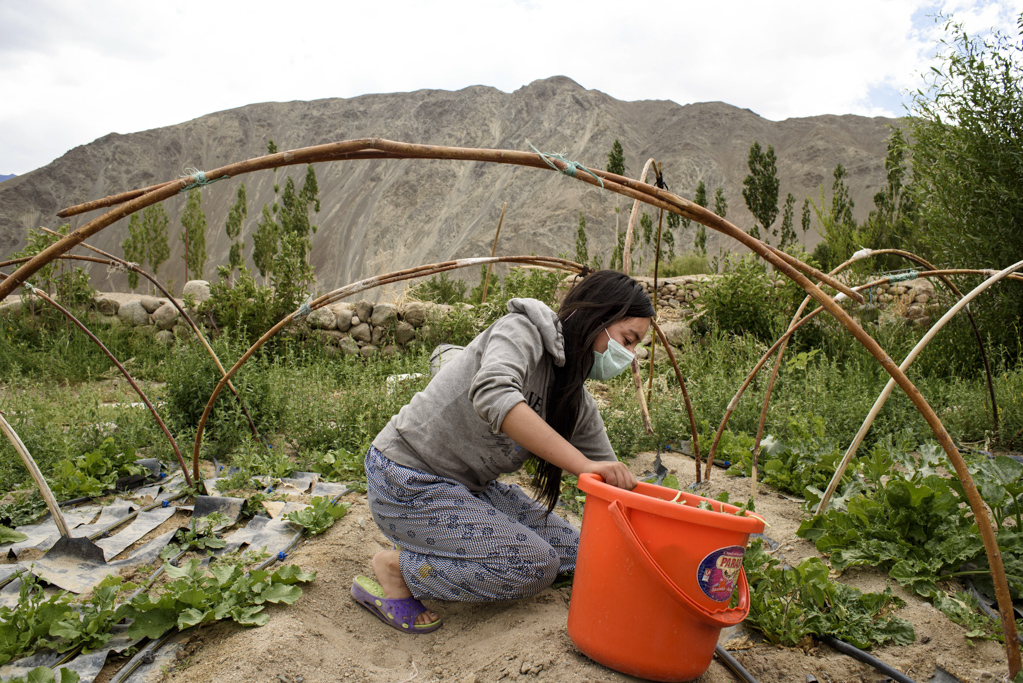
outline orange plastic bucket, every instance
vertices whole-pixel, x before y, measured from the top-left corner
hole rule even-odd
[[[739,508],[682,491],[679,502],[671,502],[680,492],[642,482],[632,492],[605,484],[596,474],[582,474],[577,485],[588,494],[584,510],[581,537],[568,618],[568,633],[575,644],[586,656],[617,671],[656,681],[690,681],[702,675],[709,667],[721,628],[737,625],[746,617],[749,607],[749,588],[741,563],[750,534],[763,532],[764,522],[756,517],[734,515]],[[729,599],[738,585],[738,606],[728,609]],[[711,503],[714,511],[697,508],[701,500]]]

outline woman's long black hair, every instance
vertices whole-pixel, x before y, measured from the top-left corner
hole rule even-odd
[[[554,378],[548,394],[546,422],[566,440],[571,440],[576,424],[585,382],[594,362],[593,346],[598,336],[608,326],[626,317],[654,318],[655,311],[643,287],[629,276],[612,270],[593,271],[570,290],[559,309],[558,316],[562,326],[565,343],[565,366],[554,368]],[[532,483],[550,514],[559,499],[562,470],[543,459],[534,457],[536,468]]]

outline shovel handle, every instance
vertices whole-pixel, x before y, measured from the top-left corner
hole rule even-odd
[[[16,433],[0,412],[0,429],[12,444],[25,464],[56,524],[61,536],[71,538],[66,522],[50,489],[34,460]]]

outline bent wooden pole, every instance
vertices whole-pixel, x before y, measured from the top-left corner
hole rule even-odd
[[[31,293],[40,298],[56,309],[83,332],[108,358],[115,366],[144,403],[167,438],[182,469],[187,485],[192,486],[191,479],[181,453],[175,440],[146,395],[123,366],[102,342],[76,317],[69,311],[43,292],[26,283],[22,286],[28,288]],[[0,272],[0,280],[6,280],[7,276]]]
[[[29,472],[39,491],[62,537],[70,538],[70,533],[59,506],[41,472],[27,449],[14,430],[5,418],[2,412],[0,412],[0,429],[4,434],[18,453]]]
[[[874,421],[894,389],[895,381],[890,379],[875,402],[840,462],[814,514],[818,515],[825,511],[847,467]],[[962,298],[935,323],[914,347],[900,366],[900,370],[905,372],[919,354],[948,322],[974,299],[997,282],[1023,267],[1023,260],[999,272],[986,280]]]
[[[690,425],[695,463],[695,479],[698,484],[701,480],[701,460],[697,427],[695,416],[685,382],[672,349],[666,337],[656,321],[652,321],[653,328],[657,336],[661,341],[669,358],[680,386],[689,419]]]
[[[639,213],[639,209],[641,200],[637,198],[634,202],[627,227],[622,254],[622,272],[629,276],[631,265],[631,246],[634,233],[636,220]],[[652,168],[656,162],[653,158],[649,158],[645,163],[642,171],[639,177],[639,181],[645,184],[646,178]]]
[[[80,246],[109,259],[118,266],[135,272],[149,280],[156,288],[160,290],[189,326],[217,367],[222,377],[226,372],[219,358],[198,326],[187,312],[164,286],[152,275],[137,265],[117,257],[89,244],[82,242]],[[228,388],[239,401],[239,405],[249,424],[254,436],[259,439],[260,435],[241,397],[234,385],[228,382]],[[63,235],[40,225],[39,229],[58,237],[63,237]]]
[[[729,236],[753,251],[808,292],[857,339],[898,383],[933,431],[949,458],[963,486],[979,527],[990,563],[1007,643],[1007,659],[1011,676],[1015,676],[1021,669],[1019,649],[1015,647],[1016,629],[1006,576],[989,518],[970,474],[940,420],[912,382],[901,372],[880,346],[839,306],[828,297],[808,276],[835,288],[862,303],[862,296],[799,260],[777,251],[704,208],[673,193],[619,175],[588,169],[588,173],[577,174],[571,164],[541,154],[504,150],[486,150],[411,144],[372,138],[316,146],[260,157],[209,171],[208,178],[222,179],[253,171],[321,161],[394,158],[455,159],[512,164],[556,171],[572,175],[578,180],[663,208]],[[177,179],[132,199],[88,223],[34,257],[0,285],[0,301],[46,263],[112,223],[136,211],[204,182],[207,176]],[[223,380],[214,392],[219,393]]]
[[[414,278],[432,275],[456,269],[498,262],[520,263],[553,267],[580,274],[584,270],[583,266],[560,258],[525,256],[469,258],[416,267],[372,277],[342,287],[320,296],[309,304],[305,304],[294,312],[286,316],[267,331],[246,351],[218,383],[211,394],[198,424],[192,459],[193,472],[198,480],[200,452],[205,425],[216,401],[224,386],[259,348],[291,322],[307,315],[312,311],[360,292],[380,286]]]

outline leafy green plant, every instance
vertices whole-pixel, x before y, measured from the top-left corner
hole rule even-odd
[[[158,638],[172,628],[184,629],[197,624],[226,619],[230,619],[242,625],[261,626],[269,620],[269,615],[263,612],[266,603],[293,604],[302,594],[301,588],[295,584],[313,581],[316,573],[306,573],[295,565],[284,565],[275,571],[255,570],[246,573],[238,564],[215,563],[207,570],[202,567],[200,558],[195,558],[178,567],[167,565],[166,573],[172,580],[158,589],[135,597],[131,602],[118,609],[122,617],[133,620],[128,629],[128,636]]]
[[[308,507],[288,513],[285,519],[304,528],[310,536],[319,535],[332,526],[336,520],[342,518],[350,507],[349,503],[334,504],[330,498],[317,496],[311,499]]]
[[[192,520],[186,529],[179,529],[171,543],[164,547],[160,554],[161,558],[167,561],[184,551],[191,550],[206,551],[207,556],[212,554],[212,550],[226,547],[226,541],[217,537],[214,530],[216,526],[229,522],[228,518],[219,512],[214,512],[209,515]]]
[[[83,496],[94,497],[104,494],[113,487],[118,478],[127,475],[142,474],[146,469],[137,464],[135,450],[129,446],[119,451],[114,439],[108,437],[96,450],[77,457],[73,460],[61,460],[55,468],[52,489],[56,495],[66,498],[71,498]]]
[[[0,523],[15,527],[30,524],[36,521],[47,513],[47,508],[45,503],[35,490],[29,493],[16,493],[12,496],[14,500],[9,504],[0,505]]]
[[[7,683],[79,683],[80,677],[78,673],[70,669],[64,668],[58,669],[58,673],[47,667],[41,666],[33,669],[28,673],[26,677],[18,677],[5,679]]]
[[[750,585],[750,611],[746,623],[760,631],[773,643],[792,647],[804,644],[809,637],[833,636],[862,649],[888,644],[907,645],[915,641],[912,623],[886,614],[891,609],[905,604],[887,589],[882,593],[864,593],[853,587],[830,579],[828,566],[817,558],[807,558],[795,567],[785,568],[781,561],[764,552],[761,539],[755,539],[747,550],[743,562]]]
[[[27,540],[28,536],[4,525],[0,524],[0,544],[14,543]]]
[[[319,474],[321,479],[328,482],[355,481],[365,478],[364,470],[363,457],[350,452],[342,448],[328,449],[325,453],[313,452],[308,457],[308,469]]]

